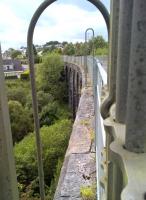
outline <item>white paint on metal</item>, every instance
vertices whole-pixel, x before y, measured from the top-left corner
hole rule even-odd
[[[107,73],[103,67],[102,66],[98,59],[96,59],[96,61],[98,65],[99,72],[101,76],[103,81],[103,85],[106,85],[107,83]]]

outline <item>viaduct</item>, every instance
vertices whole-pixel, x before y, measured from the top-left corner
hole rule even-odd
[[[80,187],[83,183],[86,185],[90,185],[92,181],[96,181],[97,185],[97,194],[96,198],[99,200],[146,200],[146,99],[146,0],[111,0],[111,11],[109,16],[108,12],[103,4],[101,0],[87,0],[100,10],[105,20],[109,35],[109,58],[106,82],[104,72],[98,60],[93,60],[92,65],[81,60],[80,61],[64,58],[66,75],[69,91],[69,103],[73,111],[73,116],[75,120],[68,149],[66,153],[65,159],[55,196],[55,200],[80,200]],[[0,200],[18,200],[18,194],[14,161],[12,150],[12,146],[10,126],[7,102],[4,86],[4,79],[2,67],[0,67],[0,169]],[[43,11],[56,0],[45,0],[36,11],[31,21],[28,32],[28,50],[31,79],[33,101],[35,128],[38,159],[39,179],[41,200],[45,200],[42,154],[39,132],[39,122],[37,110],[37,103],[34,71],[33,48],[33,36],[35,25]],[[95,147],[92,137],[95,132]],[[0,56],[0,66],[2,65],[2,59]]]

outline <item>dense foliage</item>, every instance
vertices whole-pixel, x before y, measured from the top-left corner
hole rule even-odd
[[[56,188],[52,188],[54,186],[55,176],[56,171],[58,167],[58,162],[59,162],[64,159],[63,158],[68,144],[69,137],[71,130],[71,122],[68,120],[59,120],[58,122],[51,126],[43,126],[41,129],[41,135],[43,147],[44,172],[45,176],[46,192],[52,195],[53,191],[52,191],[48,189],[50,188],[54,190]],[[33,199],[33,197],[35,197],[39,196],[39,188],[38,183],[37,166],[36,157],[35,140],[34,133],[31,133],[26,137],[19,143],[15,145],[15,154],[17,173],[18,178],[19,186],[21,190],[21,196],[25,197],[27,199]]]
[[[38,90],[42,90],[46,92],[48,92],[57,100],[61,102],[62,100],[63,102],[65,101],[67,96],[67,92],[65,80],[64,67],[63,62],[61,58],[58,54],[54,53],[50,54],[49,54],[43,57],[42,62],[42,64],[39,64],[37,67],[36,75],[37,73],[36,81],[37,79]]]
[[[24,138],[25,134],[26,135],[33,130],[33,124],[32,113],[32,109],[28,109],[26,105],[27,103],[27,98],[29,94],[30,96],[30,89],[29,82],[23,81],[17,79],[15,80],[8,80],[6,81],[7,85],[7,90],[8,102],[10,114],[11,127],[13,139],[13,142],[14,144]]]
[[[60,54],[80,56],[92,54],[93,46],[94,45],[95,55],[104,55],[108,54],[108,44],[101,36],[97,36],[86,43],[77,43],[75,44],[66,42],[60,43],[57,41],[52,41],[47,43],[41,48],[38,46],[34,46],[35,63],[40,63],[35,66],[37,89],[38,108],[40,123],[43,148],[43,158],[45,177],[45,181],[47,200],[52,200],[54,194],[58,179],[64,156],[68,143],[69,135],[71,131],[71,120],[70,122],[71,115],[67,105],[67,88],[66,84],[63,63]],[[35,200],[39,199],[39,190],[37,164],[35,142],[35,137],[33,131],[32,96],[31,96],[29,74],[29,69],[21,75],[20,79],[10,80],[6,80],[7,86],[7,91],[12,133],[15,153],[17,173],[21,200]],[[27,50],[26,55],[22,55],[21,52],[10,48],[6,54],[15,59],[18,58],[24,63],[26,62]],[[38,50],[42,51],[42,57],[39,57]]]
[[[67,101],[67,94],[66,83],[64,75],[64,70],[63,63],[59,55],[55,53],[46,55],[42,58],[42,63],[35,66],[37,85],[37,90],[38,108],[41,130],[41,134],[43,150],[43,158],[45,177],[46,194],[48,195],[48,200],[52,200],[56,187],[65,152],[68,144],[69,137],[71,130],[71,120],[69,120],[71,117],[70,112],[68,108]],[[20,79],[10,80],[6,80],[7,86],[7,92],[10,115],[12,134],[15,153],[17,174],[21,200],[34,200],[39,199],[39,190],[38,177],[36,153],[35,142],[35,137],[33,131],[34,130],[33,125],[32,102],[30,87],[30,81],[28,77],[29,71],[27,70]]]
[[[13,141],[14,143],[17,142],[18,142],[23,139],[23,137],[29,133],[29,132],[33,130],[33,125],[32,120],[30,114],[27,109],[25,109],[19,101],[15,101],[11,100],[8,102],[9,108],[11,123],[11,125]]]
[[[108,43],[103,37],[99,35],[94,38],[88,39],[87,43],[83,42],[69,43],[65,41],[63,42],[54,41],[50,41],[43,45],[34,45],[33,47],[34,53],[34,57],[35,63],[42,63],[42,56],[46,54],[55,53],[62,55],[69,55],[82,56],[87,54],[88,55],[92,54],[92,45],[94,40],[94,47],[95,55],[107,55],[108,53]],[[22,64],[27,64],[27,55],[28,57],[27,48],[25,47],[21,47],[20,50],[16,50],[12,48],[9,48],[9,49],[5,51],[5,55],[10,56],[14,59],[20,59]]]
[[[63,54],[68,55],[72,55],[79,56],[88,55],[92,54],[93,49],[94,49],[95,55],[107,55],[108,53],[108,42],[106,42],[102,36],[98,36],[93,39],[91,39],[86,43],[82,43],[84,42],[78,43],[78,42],[74,44],[72,43],[70,43],[66,44],[63,50]]]

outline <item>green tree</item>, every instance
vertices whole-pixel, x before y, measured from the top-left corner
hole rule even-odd
[[[89,41],[89,46],[91,50],[92,48],[93,43],[94,43],[94,47],[95,49],[100,48],[107,48],[108,46],[108,44],[102,36],[98,36],[93,39]]]
[[[32,132],[32,119],[30,117],[30,113],[24,109],[21,103],[17,101],[12,101],[12,100],[8,102],[9,108],[10,117],[12,133],[13,141],[13,143],[18,142],[23,139],[25,135],[27,135],[31,130]]]
[[[67,41],[63,41],[62,44],[64,46],[68,44],[68,42]]]
[[[24,106],[26,103],[27,97],[30,93],[30,88],[29,81],[24,81],[17,79],[13,80],[6,80],[7,90],[8,101],[9,100],[14,100],[18,101]]]
[[[43,107],[47,105],[48,103],[52,103],[54,99],[52,95],[49,93],[45,93],[44,91],[40,90],[37,92],[38,109],[39,112],[41,112]],[[26,105],[27,108],[30,109],[32,108],[32,96],[31,94],[27,96]]]
[[[71,122],[68,120],[62,120],[57,123],[49,127],[45,126],[41,128],[41,135],[43,147],[43,158],[44,164],[45,184],[49,187],[51,187],[51,183],[54,184],[54,177],[56,179],[56,172],[59,174],[58,169],[58,162],[63,159],[66,149],[68,145],[68,141],[70,136],[71,130]],[[34,197],[39,195],[37,164],[36,152],[35,143],[35,138],[34,133],[32,133],[25,137],[20,143],[16,144],[14,149],[15,151],[16,168],[18,181],[20,186],[21,196],[24,195],[21,193],[27,193],[27,198],[25,199],[33,199]],[[57,180],[55,182],[57,185]],[[56,184],[55,186],[52,187],[55,188]]]
[[[11,53],[12,60],[13,59],[18,58],[18,56],[22,56],[22,55],[21,51],[17,50],[13,50]]]
[[[63,75],[64,69],[63,62],[61,57],[60,56],[60,55],[52,53],[43,57],[43,61],[42,64],[38,65],[37,68],[37,74],[36,78],[39,91],[40,90],[42,90],[46,92],[51,94],[56,100],[63,101],[66,96],[67,91],[66,88],[66,84],[64,80],[64,73]]]
[[[8,100],[12,100],[17,101],[21,103],[23,105],[26,103],[27,91],[19,87],[14,87],[16,88],[8,88],[7,92]]]
[[[60,44],[60,42],[56,41],[51,41],[47,42],[44,46],[48,46],[55,45],[53,46]]]
[[[104,38],[102,36],[98,36],[96,37],[93,39],[92,39],[88,42],[89,54],[92,54],[93,47],[94,47],[95,55],[107,55],[108,53],[108,42],[106,42]]]
[[[78,43],[78,41],[75,45],[75,55],[77,56],[81,56],[86,55],[86,53],[88,50],[86,47],[85,43]]]
[[[59,119],[57,115],[58,111],[58,108],[59,106],[57,102],[53,102],[51,103],[50,103],[43,107],[42,112],[40,114],[40,126],[42,127],[44,125],[49,125],[47,126],[54,124],[56,120],[57,120]]]
[[[64,55],[74,55],[75,53],[75,48],[73,44],[71,43],[69,43],[65,45],[63,52]]]

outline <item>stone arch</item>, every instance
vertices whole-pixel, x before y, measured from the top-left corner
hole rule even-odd
[[[72,67],[69,67],[68,74],[68,94],[69,106],[71,109],[72,105],[72,84],[73,72],[71,68]]]
[[[76,113],[76,79],[75,81],[76,76],[75,78],[76,73],[75,69],[73,69],[73,73],[72,82],[73,80],[72,85],[72,107],[73,119],[75,119]]]
[[[77,110],[80,97],[81,93],[82,83],[82,74],[79,67],[73,64],[65,63],[65,67],[64,67],[66,74],[67,77],[66,80],[68,91],[68,95],[69,107],[71,108],[73,116],[73,118],[75,118]]]
[[[65,77],[67,83],[68,81],[68,68],[66,64],[64,68],[65,72]]]
[[[79,73],[77,71],[76,78],[77,84],[76,82],[77,86],[77,106],[79,104],[80,92],[81,94],[80,88],[80,84],[79,77]]]

